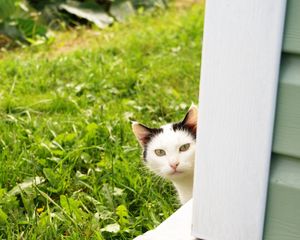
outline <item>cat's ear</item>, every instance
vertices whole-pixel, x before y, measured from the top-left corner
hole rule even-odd
[[[196,105],[192,104],[187,113],[183,121],[182,122],[183,125],[188,128],[195,134],[196,134],[197,128],[197,124],[198,110]]]
[[[134,134],[142,147],[144,147],[149,141],[152,133],[152,129],[149,128],[144,125],[137,122],[133,122],[132,125],[132,129]]]

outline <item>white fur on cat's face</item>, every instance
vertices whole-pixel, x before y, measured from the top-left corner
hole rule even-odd
[[[174,181],[182,178],[193,177],[194,164],[195,154],[195,138],[191,134],[191,133],[185,130],[173,130],[173,124],[168,124],[161,127],[163,129],[161,133],[156,134],[149,142],[145,151],[145,157],[146,165],[155,173],[160,176]],[[157,149],[165,151],[165,155],[160,156],[155,153]],[[188,149],[184,151],[180,151],[180,147],[189,143]],[[174,166],[178,166],[175,169]]]

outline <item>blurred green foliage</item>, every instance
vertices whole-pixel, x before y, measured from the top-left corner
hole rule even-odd
[[[37,40],[40,38],[46,38],[47,28],[38,22],[38,14],[26,1],[20,0],[0,0],[0,45],[3,38],[4,40],[3,35],[18,42],[32,42]]]
[[[0,0],[0,47],[6,44],[8,39],[12,40],[15,43],[39,43],[47,40],[47,32],[49,28],[61,29],[62,27],[69,26],[71,27],[80,24],[93,24],[100,28],[103,28],[110,25],[115,21],[125,21],[127,18],[135,13],[137,9],[161,8],[165,8],[167,5],[166,0],[80,0],[46,0],[42,1],[36,0]]]

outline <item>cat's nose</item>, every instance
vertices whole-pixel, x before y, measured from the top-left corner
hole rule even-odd
[[[177,166],[178,168],[179,162],[174,162],[176,163],[169,163],[170,167],[175,170],[176,170]]]

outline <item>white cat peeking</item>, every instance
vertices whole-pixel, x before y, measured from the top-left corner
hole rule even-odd
[[[136,122],[131,125],[134,133],[143,149],[143,157],[147,167],[156,174],[166,179],[169,179],[174,185],[178,193],[180,201],[183,204],[192,198],[193,181],[195,150],[196,139],[197,119],[197,107],[192,104],[184,119],[180,122],[168,124],[158,128],[150,128]]]

